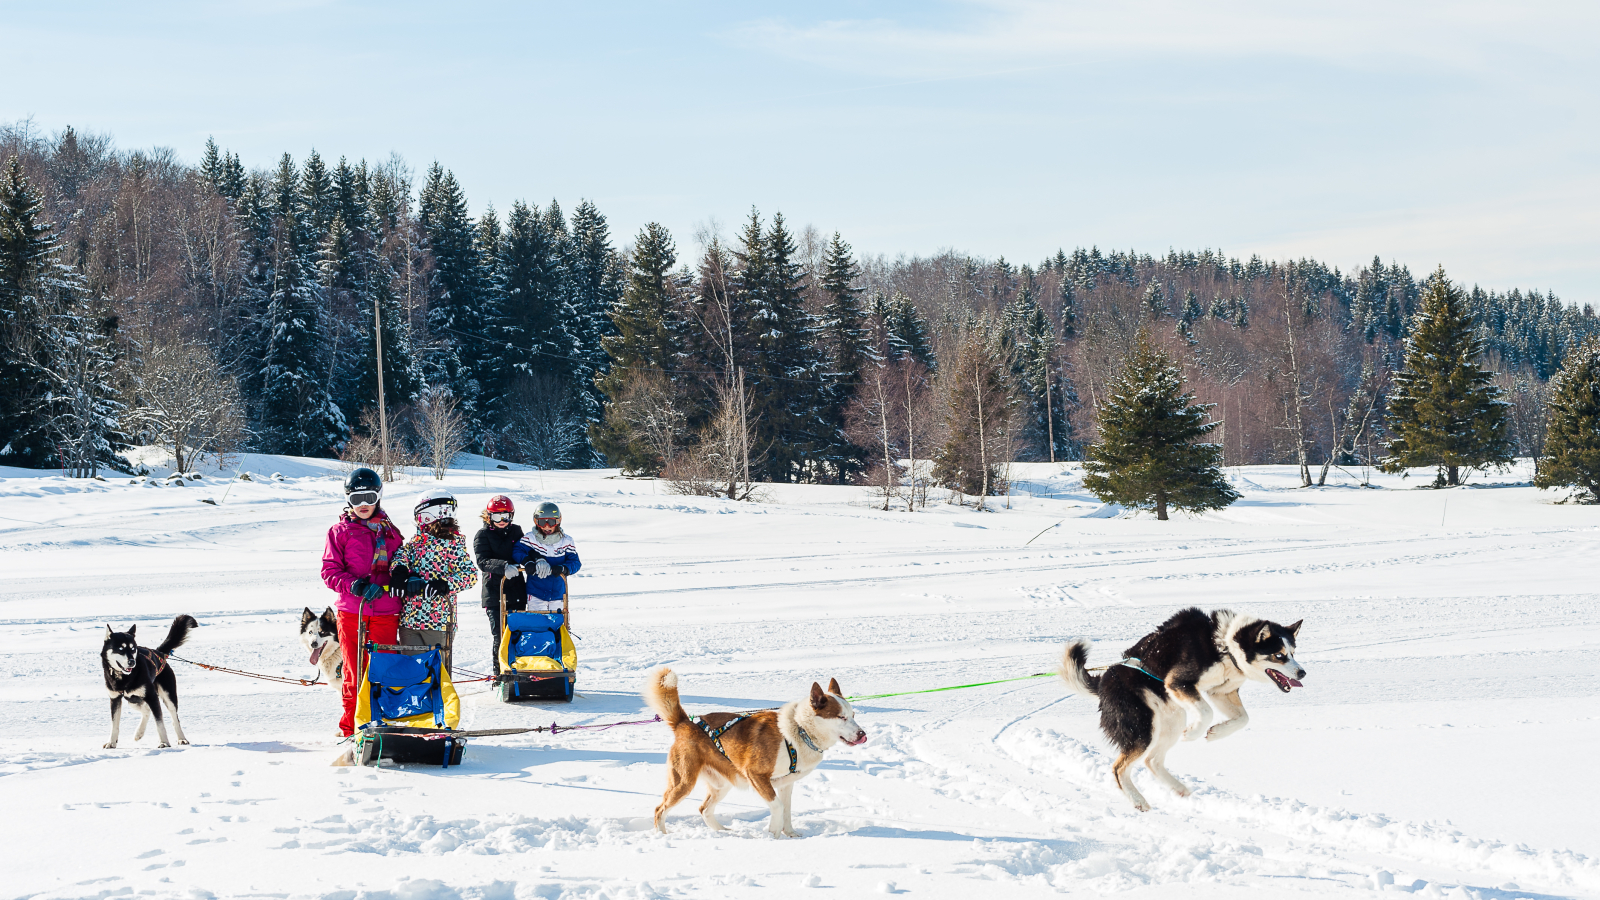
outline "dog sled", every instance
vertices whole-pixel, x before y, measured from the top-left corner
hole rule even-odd
[[[569,629],[569,606],[566,577],[562,575],[563,593],[559,611],[507,611],[503,581],[500,608],[500,641],[495,662],[495,680],[499,698],[504,702],[535,700],[571,702],[575,687],[577,663],[575,648]]]
[[[355,715],[357,750],[353,755],[360,765],[381,765],[382,761],[445,766],[460,765],[466,743],[465,736],[456,730],[460,719],[460,701],[444,663],[443,647],[365,644],[367,663],[362,674]]]

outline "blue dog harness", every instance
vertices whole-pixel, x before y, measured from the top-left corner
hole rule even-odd
[[[1148,671],[1142,664],[1142,661],[1137,658],[1129,657],[1121,660],[1118,664],[1134,669],[1142,673],[1159,682],[1165,682],[1161,678]]]
[[[731,762],[721,740],[722,735],[738,723],[750,717],[741,713],[719,727],[713,728],[700,716],[690,716],[690,721],[699,726],[711,741],[718,752]],[[789,774],[795,774],[798,770],[798,761],[797,752],[793,745],[785,737],[785,745],[789,758]],[[802,728],[800,734],[802,738],[812,750],[820,752]]]

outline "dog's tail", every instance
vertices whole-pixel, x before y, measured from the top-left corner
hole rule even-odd
[[[1077,693],[1089,696],[1098,696],[1101,677],[1087,672],[1086,664],[1090,645],[1088,641],[1081,639],[1068,643],[1064,651],[1059,675],[1071,690]]]
[[[675,727],[689,718],[682,706],[679,697],[677,676],[668,667],[660,667],[650,672],[647,676],[642,695],[648,706],[669,726]]]
[[[191,615],[181,614],[174,619],[166,639],[156,648],[156,652],[163,656],[168,655],[184,643],[191,629],[198,627],[198,623]]]

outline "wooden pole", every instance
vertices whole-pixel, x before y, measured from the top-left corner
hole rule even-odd
[[[380,425],[380,466],[385,481],[392,480],[392,474],[388,462],[389,439],[386,412],[382,339],[381,304],[380,298],[374,296],[374,311],[378,398]]]

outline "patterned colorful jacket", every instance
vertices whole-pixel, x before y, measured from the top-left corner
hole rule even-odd
[[[425,580],[442,579],[449,583],[451,594],[447,597],[428,599],[418,596],[406,597],[401,617],[400,626],[420,630],[446,630],[453,619],[456,593],[469,589],[476,583],[477,569],[467,549],[465,537],[440,538],[419,530],[395,555],[392,566],[404,564],[413,577]]]
[[[530,599],[552,602],[561,600],[564,594],[564,581],[554,572],[547,578],[536,578],[535,567],[536,561],[542,557],[552,566],[563,566],[569,575],[578,573],[581,563],[572,538],[563,531],[547,537],[535,531],[526,534],[513,548],[512,561],[524,566],[527,585],[527,594]]]

